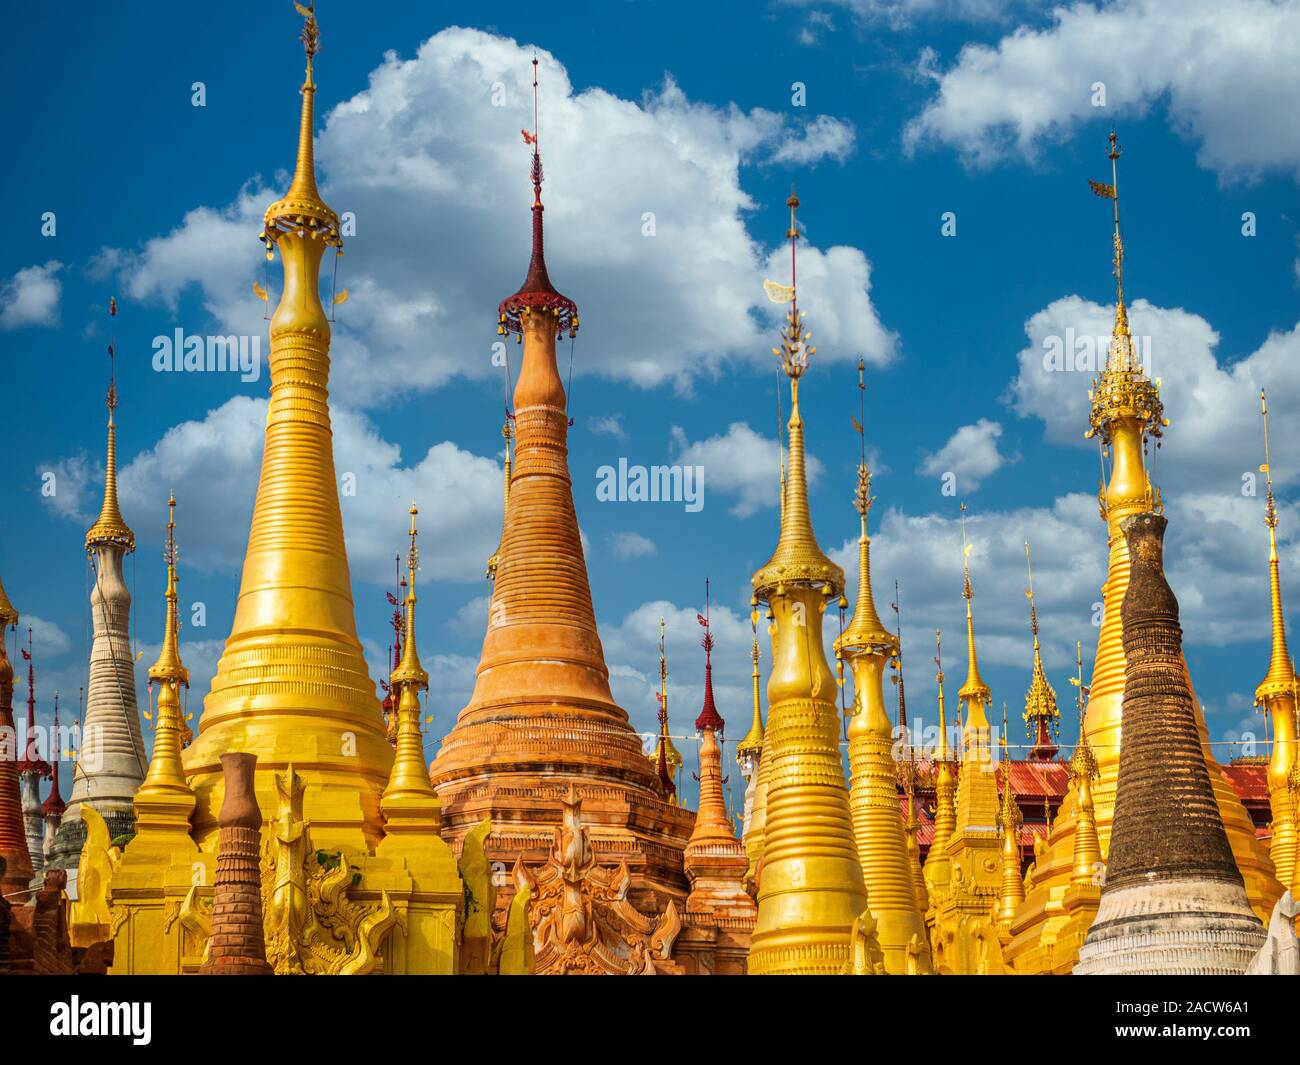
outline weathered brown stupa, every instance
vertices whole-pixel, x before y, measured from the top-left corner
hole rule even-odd
[[[254,790],[255,754],[227,753],[220,756],[223,773],[224,797],[219,816],[219,843],[208,954],[200,970],[200,975],[272,975],[272,969],[266,958],[261,895],[260,851],[262,818]]]
[[[578,330],[577,306],[552,286],[544,259],[541,161],[534,136],[528,135],[533,146],[532,258],[523,286],[500,304],[499,333],[519,335],[524,354],[514,397],[515,443],[507,515],[499,549],[488,622],[473,694],[429,769],[441,801],[443,836],[455,846],[486,817],[493,828],[485,847],[489,862],[540,864],[548,861],[569,787],[575,788],[597,863],[609,865],[626,862],[632,878],[628,898],[643,914],[660,914],[671,897],[681,906],[687,892],[681,855],[691,830],[692,814],[666,803],[659,782],[625,711],[614,702],[596,624],[568,469],[566,395],[556,363],[557,335]],[[509,904],[514,887],[506,884],[497,896],[498,918]]]
[[[1133,515],[1122,523],[1131,562],[1130,581],[1121,607],[1126,667],[1118,782],[1106,878],[1097,915],[1081,949],[1075,974],[1156,974],[1201,975],[1242,973],[1265,940],[1262,926],[1252,910],[1218,808],[1201,745],[1182,648],[1178,603],[1164,576],[1162,556],[1166,519],[1152,511]]]

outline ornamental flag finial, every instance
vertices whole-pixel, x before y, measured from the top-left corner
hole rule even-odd
[[[525,145],[531,147],[530,176],[534,194],[532,206],[532,251],[527,276],[518,291],[501,302],[498,309],[498,334],[516,333],[522,337],[524,320],[534,314],[553,317],[556,333],[567,332],[571,338],[576,336],[579,326],[578,310],[575,302],[557,291],[550,280],[544,256],[544,208],[541,197],[543,173],[539,142],[539,60],[535,50],[532,61],[534,105],[533,130],[520,130]]]
[[[302,96],[297,154],[290,186],[284,197],[271,204],[265,212],[263,228],[259,238],[266,250],[266,258],[273,259],[275,246],[287,235],[322,242],[322,247],[333,247],[341,253],[342,239],[339,216],[323,201],[317,185],[314,156],[314,97],[317,90],[314,80],[314,58],[320,51],[320,36],[313,3],[303,4],[295,0],[294,7],[305,20],[300,36],[306,56],[306,75],[300,91]]]
[[[1104,445],[1110,445],[1113,424],[1119,419],[1136,418],[1141,424],[1144,435],[1156,440],[1158,447],[1165,427],[1169,426],[1160,397],[1160,381],[1151,381],[1135,351],[1127,314],[1123,283],[1125,252],[1120,225],[1117,162],[1121,153],[1116,133],[1112,131],[1109,136],[1107,156],[1112,166],[1112,182],[1108,184],[1089,180],[1090,189],[1099,197],[1111,200],[1113,205],[1112,265],[1117,287],[1115,322],[1105,368],[1098,376],[1090,393],[1091,407],[1089,428],[1084,437],[1099,436]]]
[[[108,413],[104,489],[101,509],[96,520],[86,534],[85,546],[88,553],[105,546],[119,546],[127,553],[135,550],[135,535],[123,518],[119,505],[117,481],[118,472],[115,413],[118,403],[118,394],[115,381],[115,337],[110,335],[107,351],[110,363],[109,382],[106,395],[106,404]],[[109,314],[111,321],[117,317],[116,297],[110,297]]]

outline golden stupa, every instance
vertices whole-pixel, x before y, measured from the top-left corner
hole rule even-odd
[[[967,676],[959,691],[961,760],[954,798],[940,797],[940,805],[951,808],[936,816],[935,841],[930,852],[943,848],[942,876],[930,882],[927,921],[931,929],[931,952],[936,972],[952,974],[997,974],[1004,971],[997,928],[997,904],[1003,888],[1002,837],[999,827],[999,799],[988,715],[991,693],[979,670],[972,609],[973,592],[968,559],[973,546],[965,538],[965,504],[961,504],[964,565],[962,596],[966,606]],[[947,767],[946,758],[939,758],[940,789],[951,793],[951,784],[941,781]],[[945,822],[941,841],[939,818]],[[941,729],[946,724],[941,709]]]
[[[1292,884],[1297,866],[1297,823],[1296,798],[1289,784],[1289,773],[1297,758],[1296,703],[1297,679],[1293,662],[1288,649],[1280,586],[1279,562],[1276,538],[1277,518],[1268,441],[1268,413],[1265,393],[1261,391],[1261,411],[1264,428],[1265,461],[1261,468],[1267,483],[1265,523],[1269,531],[1269,568],[1271,635],[1271,656],[1266,676],[1256,689],[1255,702],[1268,714],[1272,730],[1273,744],[1268,766],[1268,792],[1272,818],[1270,854],[1278,881],[1288,887]]]
[[[415,529],[412,517],[404,655],[393,675],[399,710],[397,754],[386,740],[379,704],[357,640],[334,469],[327,396],[329,325],[319,298],[319,263],[325,248],[339,246],[338,219],[318,196],[312,156],[313,59],[319,44],[314,11],[303,6],[306,64],[297,165],[288,195],[267,210],[263,240],[284,262],[284,292],[271,324],[271,392],[263,465],[235,620],[195,737],[189,748],[179,698],[188,681],[179,646],[173,516],[169,516],[167,618],[162,651],[149,676],[159,687],[154,748],[144,783],[134,798],[139,831],[122,852],[111,844],[104,818],[89,808],[79,874],[79,897],[69,916],[73,946],[113,941],[113,973],[176,975],[200,970],[209,941],[220,807],[225,793],[220,757],[237,752],[256,756],[255,792],[263,818],[261,875],[267,960],[277,974],[447,973],[485,970],[488,959],[462,964],[472,938],[464,918],[465,898],[491,894],[486,863],[468,863],[464,877],[438,831],[437,800],[429,785],[419,732],[418,693],[426,684],[415,650]]]
[[[748,964],[752,974],[836,974],[851,964],[850,934],[868,907],[841,763],[835,676],[827,662],[821,634],[823,612],[843,591],[843,571],[821,551],[813,531],[808,501],[803,422],[799,406],[799,384],[813,351],[797,302],[795,264],[797,196],[789,197],[792,276],[789,313],[777,354],[790,381],[789,465],[778,544],[770,560],[753,575],[754,605],[768,604],[773,663],[768,685],[769,708],[760,774],[767,777],[762,803],[763,841],[758,870],[758,915]]]
[[[1114,202],[1114,270],[1117,282],[1115,322],[1107,363],[1092,389],[1089,437],[1096,436],[1110,459],[1110,480],[1099,488],[1099,507],[1107,528],[1110,565],[1102,593],[1104,606],[1085,720],[1086,741],[1096,759],[1098,776],[1091,794],[1102,855],[1108,846],[1117,779],[1125,664],[1119,608],[1129,581],[1129,552],[1119,524],[1130,515],[1162,508],[1159,492],[1151,484],[1144,455],[1149,440],[1159,441],[1166,424],[1158,381],[1151,381],[1135,350],[1129,327],[1123,287],[1124,249],[1120,231],[1117,180],[1118,143],[1114,134],[1110,135],[1111,185],[1091,182],[1094,192]],[[1061,806],[1044,853],[1037,858],[1032,873],[1032,884],[1014,922],[1005,954],[1018,973],[1063,973],[1071,970],[1081,941],[1059,937],[1070,918],[1063,906],[1074,862],[1074,837],[1078,816],[1076,792],[1071,792]],[[1231,845],[1254,911],[1266,922],[1283,888],[1243,806],[1214,759],[1199,702],[1193,700],[1211,780]]]
[[[891,974],[922,974],[931,972],[929,937],[916,893],[907,841],[898,801],[898,768],[894,755],[894,733],[884,702],[883,677],[889,662],[898,655],[899,642],[878,617],[871,584],[870,544],[866,521],[874,500],[864,446],[853,503],[859,515],[859,589],[854,615],[835,643],[836,658],[847,658],[853,672],[854,705],[847,729],[850,805],[855,839],[868,901],[887,971]],[[864,393],[863,362],[859,360],[859,394]]]
[[[312,15],[302,34],[307,57],[295,171],[287,194],[266,209],[262,236],[269,259],[278,251],[284,269],[282,295],[269,325],[271,393],[262,466],[234,621],[185,764],[198,800],[194,826],[201,846],[215,834],[221,787],[220,754],[238,750],[257,755],[257,798],[263,811],[275,808],[275,776],[291,764],[307,786],[303,805],[319,845],[371,849],[383,835],[379,801],[394,761],[374,688],[357,635],[349,569],[341,517],[328,399],[330,323],[319,295],[320,267],[326,248],[342,249],[339,220],[317,190],[313,151],[315,86],[312,69],[319,35]]]

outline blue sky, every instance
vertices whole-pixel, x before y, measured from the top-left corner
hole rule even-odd
[[[797,180],[805,229],[800,292],[819,350],[803,390],[817,531],[823,546],[852,567],[857,355],[868,358],[867,433],[878,499],[872,517],[877,601],[901,581],[912,714],[933,718],[932,630],[945,629],[949,673],[961,673],[960,498],[967,500],[982,664],[995,696],[1018,715],[1030,674],[1022,542],[1032,540],[1048,673],[1064,705],[1076,639],[1090,662],[1106,541],[1096,510],[1097,448],[1083,439],[1090,374],[1043,370],[1045,338],[1110,330],[1109,206],[1089,195],[1084,178],[1108,179],[1104,138],[1114,124],[1124,147],[1120,177],[1134,331],[1149,340],[1173,423],[1154,466],[1170,515],[1169,552],[1194,681],[1216,739],[1260,729],[1249,703],[1268,662],[1264,499],[1242,483],[1262,459],[1256,392],[1270,389],[1287,601],[1300,597],[1294,486],[1300,473],[1297,182],[1300,136],[1289,116],[1299,89],[1300,2],[1144,0],[1051,8],[1002,0],[781,2],[710,7],[650,1],[614,4],[447,4],[321,5],[317,157],[326,200],[357,218],[338,276],[352,296],[337,312],[332,386],[338,470],[357,474],[358,495],[343,502],[360,632],[378,677],[388,636],[383,591],[414,495],[423,508],[422,657],[433,676],[431,748],[468,697],[487,612],[483,562],[499,534],[502,372],[491,363],[497,301],[516,289],[528,262],[528,156],[517,131],[531,122],[530,56],[539,48],[550,276],[583,312],[573,356],[571,464],[598,616],[616,693],[640,729],[653,727],[658,616],[668,615],[673,731],[684,735],[699,708],[703,661],[693,617],[712,578],[720,709],[739,739],[749,718],[748,579],[776,542],[775,323],[759,282],[784,278],[785,197]],[[207,626],[183,631],[196,711],[231,621],[257,473],[267,377],[153,372],[154,337],[261,332],[259,216],[292,169],[302,58],[291,4],[27,8],[13,18],[2,94],[11,163],[0,176],[11,225],[0,256],[0,343],[9,399],[1,573],[12,600],[36,628],[41,713],[56,686],[74,706],[88,649],[87,571],[81,544],[102,476],[108,297],[116,294],[122,509],[135,530],[136,637],[148,666],[160,637],[167,490],[177,492],[183,602],[206,604]],[[706,505],[597,502],[596,469],[619,461],[703,465]],[[941,494],[942,473],[956,473],[957,497]],[[42,474],[53,472],[57,495],[41,496]]]

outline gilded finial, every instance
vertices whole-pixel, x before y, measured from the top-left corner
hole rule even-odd
[[[668,723],[668,709],[665,619],[661,616],[659,623],[660,689],[657,695],[659,706],[658,714],[659,730],[656,751],[656,768],[661,786],[669,802],[676,803],[676,788],[673,777],[673,769],[670,765]]]
[[[772,350],[778,356],[783,370],[792,381],[797,381],[803,375],[816,348],[806,343],[813,333],[804,327],[805,315],[797,309],[797,243],[799,235],[796,212],[800,202],[792,187],[791,195],[786,202],[790,210],[790,227],[786,234],[790,242],[791,256],[791,281],[788,288],[767,283],[769,294],[777,294],[790,304],[785,325],[781,332],[781,346]],[[797,387],[793,393],[797,404]]]
[[[1168,423],[1159,394],[1159,383],[1150,380],[1135,353],[1127,316],[1123,285],[1124,247],[1120,227],[1117,166],[1120,150],[1116,133],[1112,131],[1109,136],[1107,156],[1112,165],[1112,182],[1108,184],[1089,180],[1089,186],[1096,195],[1113,202],[1113,246],[1112,265],[1117,287],[1115,322],[1105,369],[1097,378],[1091,393],[1090,426],[1084,437],[1099,436],[1104,445],[1109,445],[1112,425],[1120,418],[1136,418],[1141,422],[1144,435],[1159,442]]]
[[[390,686],[397,715],[394,759],[389,780],[380,801],[380,808],[385,818],[385,830],[388,836],[432,830],[435,835],[440,814],[438,801],[429,779],[428,766],[423,750],[420,692],[428,689],[428,674],[421,665],[417,651],[415,575],[419,567],[418,531],[417,526],[418,507],[413,500],[409,509],[410,518],[405,601],[406,615],[401,660],[390,676]]]
[[[782,346],[773,350],[790,380],[791,411],[787,425],[789,447],[787,472],[782,493],[781,528],[777,546],[771,558],[753,575],[752,584],[758,598],[765,601],[784,594],[790,586],[817,586],[828,599],[838,597],[844,586],[844,571],[825,555],[818,544],[813,530],[808,500],[804,428],[799,406],[799,381],[816,349],[806,345],[811,333],[804,329],[795,291],[795,247],[797,239],[797,226],[794,213],[799,201],[793,192],[788,203],[791,209],[791,228],[787,234],[791,240],[792,270],[790,287],[776,286],[771,282],[763,283],[771,298],[776,302],[790,301],[786,326],[781,330]]]
[[[1272,698],[1292,692],[1295,681],[1295,671],[1287,643],[1285,621],[1281,597],[1279,563],[1276,535],[1278,517],[1271,471],[1271,460],[1266,393],[1261,388],[1260,396],[1265,462],[1258,468],[1266,477],[1266,502],[1264,520],[1269,532],[1269,565],[1271,621],[1271,652],[1268,672],[1256,691],[1255,704],[1262,707]]]
[[[117,458],[115,413],[118,403],[118,394],[115,381],[115,339],[111,335],[107,349],[110,365],[109,381],[106,396],[107,416],[107,438],[104,492],[100,514],[85,535],[85,546],[88,553],[98,547],[114,545],[122,547],[127,553],[135,550],[135,535],[126,523],[120,511],[117,486]],[[110,297],[109,318],[114,320],[118,312],[115,297]]]
[[[946,763],[948,759],[946,715],[943,684],[944,678],[941,661],[941,630],[936,629],[935,634],[936,653],[934,660],[936,667],[936,676],[939,722],[939,729],[938,750],[936,754],[936,760],[942,763]]]
[[[400,684],[403,695],[409,686],[421,690],[428,689],[428,675],[421,665],[418,655],[416,636],[416,573],[419,566],[419,550],[417,544],[417,518],[419,510],[413,501],[409,509],[410,520],[407,564],[405,637],[401,661],[390,677],[390,683],[396,691]]]
[[[305,20],[300,35],[306,57],[306,74],[301,90],[302,98],[298,148],[293,177],[285,196],[270,205],[265,212],[263,230],[259,237],[265,246],[268,258],[273,257],[273,247],[284,237],[291,234],[301,239],[316,240],[341,250],[342,242],[338,215],[322,200],[317,184],[314,157],[314,59],[320,49],[320,35],[313,2],[304,5],[295,0],[294,7]]]
[[[534,100],[534,117],[533,130],[520,130],[525,145],[531,146],[530,177],[534,194],[532,206],[532,252],[528,272],[523,284],[517,292],[500,303],[498,309],[498,334],[516,333],[522,337],[524,321],[534,315],[552,320],[557,333],[567,331],[572,339],[579,327],[578,309],[574,301],[559,293],[551,284],[544,256],[544,207],[541,197],[543,170],[540,152],[538,55],[534,53],[532,60]]]
[[[173,684],[179,683],[188,686],[190,674],[183,664],[179,651],[178,582],[176,562],[178,555],[175,537],[175,512],[177,503],[174,494],[169,494],[164,559],[167,567],[166,612],[164,638],[158,661],[149,669],[150,680]]]
[[[895,650],[891,663],[894,668],[894,675],[890,678],[897,688],[897,726],[900,740],[906,744],[909,761],[914,761],[914,748],[910,741],[905,696],[905,685],[901,636],[901,597],[899,580],[895,579],[895,596],[890,606],[895,615],[896,622],[894,634]]]
[[[188,820],[194,805],[193,793],[185,777],[181,752],[193,735],[182,712],[180,689],[189,686],[189,672],[182,662],[179,647],[178,593],[175,496],[169,493],[164,559],[167,567],[167,576],[164,638],[158,659],[148,671],[151,692],[156,683],[158,692],[156,710],[154,714],[155,740],[145,779],[134,798],[138,831],[161,828],[188,831]]]
[[[973,595],[969,563],[969,557],[974,545],[967,540],[966,519],[966,505],[963,501],[959,507],[962,536],[963,564],[964,577],[962,595],[966,603],[967,642],[968,648],[968,672],[965,682],[959,692],[959,697],[964,700],[978,702],[981,706],[991,698],[991,692],[979,672],[973,626],[972,601]],[[988,724],[983,719],[982,709],[978,712],[971,708],[969,724],[973,727],[981,727]]]
[[[1088,690],[1083,683],[1082,668],[1081,643],[1076,643],[1076,677],[1070,678],[1070,683],[1078,689],[1076,696],[1079,726],[1079,740],[1070,763],[1071,776],[1077,781],[1092,781],[1100,778],[1099,766],[1087,740],[1085,725],[1085,701]]]
[[[751,615],[752,639],[750,656],[752,661],[752,691],[753,713],[750,729],[741,741],[737,744],[736,755],[738,762],[761,753],[764,741],[764,725],[761,712],[759,660],[760,652],[757,630],[757,610],[752,610]]]
[[[1035,752],[1049,733],[1039,730],[1044,727],[1059,736],[1060,713],[1054,690],[1046,678],[1042,661],[1039,636],[1039,626],[1034,595],[1030,545],[1026,540],[1025,549],[1027,573],[1027,585],[1025,593],[1029,603],[1033,648],[1031,683],[1026,695],[1023,718],[1029,738],[1035,741]],[[1047,757],[1054,755],[1055,747]]]
[[[996,826],[1005,831],[1009,827],[1014,828],[1023,823],[1023,816],[1015,799],[1011,778],[1011,760],[1007,740],[1007,707],[1004,701],[1002,720],[1002,732],[999,740],[1000,756],[1003,771],[1002,792],[1001,802]]]

